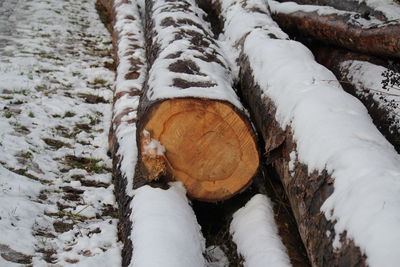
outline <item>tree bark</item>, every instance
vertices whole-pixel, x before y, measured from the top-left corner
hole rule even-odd
[[[276,118],[277,108],[271,98],[267,96],[255,78],[254,71],[247,55],[244,51],[244,45],[249,32],[254,31],[264,31],[265,35],[273,39],[283,38],[284,33],[278,34],[280,30],[270,19],[254,23],[248,22],[255,28],[249,29],[242,36],[230,41],[240,50],[240,56],[238,60],[240,67],[240,79],[243,98],[250,108],[250,113],[258,131],[262,135],[265,145],[266,163],[273,166],[281,180],[289,200],[296,219],[300,235],[307,251],[312,266],[366,266],[365,257],[351,239],[347,238],[345,233],[340,235],[341,247],[334,249],[333,244],[335,235],[334,224],[326,219],[320,208],[325,201],[333,192],[333,179],[327,171],[310,173],[308,166],[299,162],[297,158],[293,161],[293,154],[297,155],[297,149],[291,128],[282,129]],[[232,21],[227,18],[235,18],[228,13],[232,10],[241,14],[240,21],[269,15],[267,7],[260,2],[256,4],[249,2],[223,8],[223,1],[216,1],[214,7],[218,12],[225,23],[225,30],[231,28]],[[226,37],[231,35],[225,31]]]
[[[388,23],[384,22],[377,24],[372,24],[369,26],[360,26],[367,21],[359,14],[350,13],[339,11],[331,14],[320,12],[324,7],[314,6],[314,11],[306,11],[303,6],[290,3],[297,6],[287,13],[282,7],[286,3],[280,4],[270,0],[272,4],[272,17],[279,25],[284,30],[290,33],[298,32],[302,34],[316,39],[325,43],[340,46],[351,50],[374,55],[388,57],[400,57],[400,44],[398,36],[400,36],[400,25],[397,23]]]
[[[386,61],[373,57],[330,47],[324,47],[320,46],[313,49],[314,54],[318,62],[325,66],[333,72],[340,82],[343,88],[349,93],[360,99],[367,109],[377,127],[381,132],[400,154],[400,120],[398,112],[399,108],[399,104],[394,101],[386,100],[392,95],[389,91],[382,88],[382,83],[374,84],[371,77],[364,77],[363,81],[359,81],[352,78],[359,74],[355,73],[360,71],[355,68],[351,68],[351,66],[366,64],[380,70],[378,75],[382,74],[382,71],[388,71],[388,65]],[[400,92],[395,91],[398,95],[400,99]],[[380,81],[384,79],[382,75]]]
[[[230,76],[230,70],[223,54],[213,36],[210,25],[203,20],[204,12],[192,1],[146,1],[145,27],[147,59],[150,65],[147,82],[139,105],[138,141],[140,160],[135,177],[135,187],[154,181],[173,179],[183,182],[190,197],[211,202],[227,199],[247,187],[258,169],[259,157],[254,133],[243,108],[232,87],[233,80]],[[163,154],[161,145],[165,147],[165,154]]]

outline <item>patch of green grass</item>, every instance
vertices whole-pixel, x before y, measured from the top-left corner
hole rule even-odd
[[[49,185],[53,184],[53,182],[49,180],[42,179],[30,173],[27,172],[29,171],[25,168],[26,169],[15,169],[11,167],[8,167],[4,162],[0,162],[0,163],[2,166],[10,171],[15,173],[26,177],[32,180],[34,180],[39,182],[43,184],[47,184]]]
[[[21,124],[17,122],[12,122],[14,123],[10,123],[14,128],[15,131],[21,134],[29,134],[31,132],[26,126],[22,125]]]
[[[98,163],[100,163],[101,159],[83,157],[79,157],[72,155],[66,155],[64,159],[64,163],[72,168],[83,169],[87,171],[89,173],[97,173],[95,174],[105,173],[110,171],[110,169],[104,166],[99,165]]]
[[[72,139],[74,139],[79,132],[73,131],[71,131],[67,128],[61,125],[59,125],[55,127],[56,130],[59,135],[65,138]]]
[[[78,93],[78,97],[80,97],[84,99],[86,103],[93,104],[104,103],[108,103],[110,102],[100,96],[89,94],[80,93],[79,95]]]
[[[7,111],[4,111],[3,116],[6,118],[10,118],[15,114],[11,111],[9,110],[5,110]]]
[[[13,89],[12,94],[18,94],[26,96],[29,94],[29,91],[25,89],[20,89],[22,90],[14,90]]]
[[[33,111],[29,112],[28,116],[31,118],[34,118],[35,116],[33,112],[31,112]]]
[[[48,138],[43,138],[42,140],[49,146],[56,150],[57,150],[63,147],[69,147],[71,146],[67,143],[63,142],[59,140]]]
[[[95,125],[99,124],[101,121],[101,119],[99,117],[90,115],[86,115],[85,117],[87,117],[90,121],[90,125],[94,126]]]
[[[37,73],[50,73],[59,71],[60,70],[48,69],[41,69],[39,70],[34,71]]]
[[[13,96],[0,96],[0,98],[1,98],[5,100],[9,100],[13,99]]]
[[[29,151],[24,151],[26,152],[21,152],[17,154],[18,157],[26,159],[32,159],[33,156],[31,152]]]
[[[66,118],[73,117],[77,114],[71,111],[67,111],[64,115],[63,118]]]

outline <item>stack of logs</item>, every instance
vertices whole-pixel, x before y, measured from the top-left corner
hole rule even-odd
[[[351,78],[355,73],[349,66],[356,64],[372,64],[382,71],[396,76],[400,70],[399,66],[400,52],[400,4],[391,1],[383,2],[375,8],[362,1],[308,0],[280,0],[281,3],[269,0],[272,16],[282,29],[289,33],[295,38],[304,41],[311,49],[319,63],[325,66],[335,74],[344,89],[349,93],[359,98],[367,108],[375,124],[382,133],[395,148],[400,153],[400,114],[396,110],[399,106],[398,101],[385,100],[387,96],[393,96],[393,93],[382,90],[370,84],[353,81]],[[377,98],[381,98],[387,104],[383,105],[378,103]],[[290,11],[285,10],[285,5],[290,6]],[[391,11],[389,15],[380,10]],[[395,98],[400,94],[395,93]],[[395,17],[389,17],[393,13]],[[383,82],[385,77],[381,77]]]
[[[235,78],[223,51],[216,40],[210,24],[204,20],[207,14],[196,5],[207,6],[219,15],[220,26],[224,24],[225,19],[221,10],[221,1],[161,1],[146,0],[141,16],[137,11],[135,17],[117,8],[123,4],[137,5],[136,1],[112,0],[103,1],[113,19],[114,43],[117,64],[121,64],[121,57],[128,56],[128,66],[123,75],[121,84],[131,80],[141,81],[135,85],[142,88],[123,88],[115,94],[115,106],[120,99],[131,98],[136,103],[122,105],[122,109],[114,108],[114,117],[110,140],[116,183],[116,191],[123,191],[126,186],[136,188],[146,184],[164,187],[172,180],[182,181],[190,198],[210,202],[223,201],[246,189],[259,169],[260,155],[255,132],[246,111],[236,94]],[[281,3],[269,0],[272,18],[286,31],[309,44],[319,62],[333,71],[347,91],[355,95],[358,89],[348,78],[348,71],[340,63],[351,60],[365,61],[387,67],[390,59],[396,61],[400,56],[400,21],[394,21],[365,4],[353,1],[296,0],[298,9],[290,12],[280,7]],[[290,151],[295,144],[289,130],[283,131],[276,120],[274,105],[265,101],[253,80],[248,58],[240,57],[240,93],[247,102],[256,127],[265,143],[265,154],[272,157],[264,161],[273,164],[281,178],[291,203],[311,264],[319,267],[326,263],[341,266],[365,266],[365,257],[351,241],[332,254],[332,240],[325,235],[334,226],[319,213],[319,207],[332,192],[333,186],[327,173],[308,173],[307,166],[299,165],[296,169],[299,180],[290,183],[288,167],[290,158],[285,151]],[[138,161],[136,165],[132,184],[118,182],[123,173],[119,149],[121,138],[117,134],[122,123],[135,125],[138,151]],[[400,151],[399,128],[389,128],[391,115],[371,97],[360,98],[370,111],[375,123],[396,149]],[[125,31],[128,40],[123,41],[122,30],[116,26],[118,20],[142,21],[144,38]],[[368,20],[373,19],[382,22],[367,28],[354,23],[354,18]],[[319,13],[318,9],[320,5],[341,9],[340,15]],[[124,42],[131,43],[131,53],[120,54]],[[134,58],[134,50],[145,52],[146,65],[141,57]],[[129,200],[120,193],[120,206],[124,207]],[[255,8],[248,8],[246,12],[265,13]],[[306,194],[295,192],[304,187],[308,188]],[[305,4],[315,5],[312,10],[303,8]],[[130,226],[125,226],[125,235]],[[134,118],[127,116],[133,112]],[[241,7],[246,8],[245,0]],[[127,216],[128,211],[120,216]],[[362,89],[369,92],[369,88]]]

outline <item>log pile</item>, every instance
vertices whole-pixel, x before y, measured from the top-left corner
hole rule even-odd
[[[397,84],[393,84],[394,78],[399,75],[399,62],[400,44],[398,36],[400,36],[400,6],[398,2],[389,0],[381,3],[367,0],[362,2],[353,0],[340,1],[322,0],[308,0],[282,1],[269,0],[273,19],[294,38],[304,41],[314,53],[317,61],[332,71],[336,76],[345,90],[362,101],[367,108],[376,125],[381,132],[395,148],[399,152],[400,133],[399,92]]]
[[[342,123],[349,119],[355,124],[364,121],[367,128],[372,132],[376,132],[365,111],[359,103],[341,91],[338,81],[329,71],[316,63],[309,50],[295,42],[289,41],[287,37],[268,16],[268,8],[260,1],[215,1],[215,6],[224,22],[224,33],[230,43],[240,51],[240,79],[243,96],[248,105],[253,119],[265,142],[265,150],[269,163],[273,164],[284,186],[296,218],[300,234],[306,247],[310,261],[313,266],[365,266],[375,261],[375,251],[366,254],[362,242],[354,236],[350,229],[340,229],[337,225],[347,214],[333,215],[338,208],[326,209],[327,203],[331,203],[336,192],[341,189],[339,184],[340,176],[330,164],[329,149],[320,138],[326,136],[337,140],[338,144],[345,141],[348,137],[357,133],[357,129],[343,127]],[[376,133],[382,162],[399,157],[382,136]],[[335,114],[326,113],[330,117],[319,118],[319,114],[326,109],[345,109],[350,105],[360,116],[353,119],[341,115],[334,119]],[[319,155],[327,160],[325,164],[316,168],[307,151],[316,142],[327,149]],[[373,163],[374,152],[362,163],[366,167]],[[331,136],[330,127],[344,131]],[[368,146],[366,141],[352,143],[353,146]],[[363,204],[354,202],[354,212],[358,211]],[[304,125],[315,130],[304,131]],[[308,118],[298,124],[304,114]],[[387,235],[384,239],[388,241],[392,238]],[[361,156],[362,149],[355,154]],[[351,190],[358,190],[356,184]],[[302,137],[307,146],[302,145]],[[390,35],[389,38],[395,39],[395,35]],[[383,252],[379,257],[384,260]],[[392,165],[386,168],[397,168]],[[349,179],[344,175],[341,179]],[[315,124],[310,123],[316,118]],[[363,179],[368,180],[368,174]],[[242,30],[239,35],[238,27]],[[354,168],[349,164],[348,169]],[[347,157],[344,151],[343,158]],[[293,110],[298,110],[295,114]]]
[[[390,165],[399,158],[390,145],[376,130],[361,103],[342,91],[339,81],[346,90],[359,97],[357,91],[366,91],[349,78],[351,61],[363,61],[385,66],[387,60],[330,49],[314,49],[317,60],[332,70],[338,78],[316,62],[310,51],[299,43],[293,41],[280,28],[348,49],[383,57],[400,58],[400,24],[385,13],[357,1],[327,1],[297,0],[298,4],[269,1],[271,12],[263,0],[227,0],[147,1],[140,11],[136,2],[127,0],[103,0],[113,19],[115,58],[118,67],[114,100],[113,124],[110,133],[110,147],[114,164],[114,177],[121,218],[120,235],[124,243],[124,266],[128,266],[132,255],[131,216],[133,191],[146,185],[168,189],[170,180],[183,182],[189,198],[207,202],[224,201],[246,189],[259,169],[260,151],[265,155],[260,159],[276,171],[283,185],[297,222],[298,228],[312,266],[365,266],[382,261],[381,254],[372,252],[352,225],[354,217],[372,213],[356,200],[346,204],[355,210],[352,219],[340,212],[345,208],[337,195],[343,193],[344,178],[335,167],[340,165],[344,171],[353,174],[356,167],[346,161],[350,156],[362,158],[353,165],[367,169],[353,179],[370,183],[382,175],[382,188],[393,186],[398,168]],[[399,142],[389,125],[390,115],[382,104],[373,119],[380,129],[399,151]],[[222,29],[226,40],[223,44],[238,52],[233,59],[225,51],[211,29]],[[366,233],[374,234],[371,229],[381,225],[380,217],[361,225]],[[242,102],[247,107],[264,146],[263,150],[257,147],[256,135]],[[220,17],[208,19],[219,25],[210,25],[204,18],[208,16],[198,5],[205,7]],[[369,132],[366,136],[346,127],[346,123],[358,125]],[[372,111],[378,105],[365,94],[364,104]],[[350,191],[366,196],[351,179]],[[375,149],[365,157],[362,149],[372,143]],[[323,152],[308,152],[316,147],[314,142],[327,149]],[[373,158],[380,158],[389,164],[374,165]],[[236,62],[239,68],[238,74],[232,70],[230,62]],[[354,144],[355,150],[348,153],[344,144]],[[235,81],[239,83],[241,100],[234,88]],[[343,129],[337,136],[330,133],[329,129]],[[310,154],[321,153],[316,161],[310,160]],[[379,195],[372,194],[378,203],[384,202]],[[328,110],[329,119],[318,116]],[[324,146],[336,142],[338,148]]]
[[[372,12],[370,8],[363,8],[364,5],[357,9],[352,9],[351,6],[357,6],[358,1],[321,1],[333,6],[301,5],[291,2],[279,3],[273,0],[269,0],[273,19],[286,31],[291,33],[296,32],[316,39],[326,43],[343,47],[355,51],[380,56],[400,58],[400,45],[398,37],[400,34],[400,5],[393,5],[399,12],[397,19],[387,18],[379,12]],[[353,11],[339,10],[334,7],[342,7],[346,3],[350,3],[345,7]],[[314,3],[319,1],[297,1],[300,2]]]

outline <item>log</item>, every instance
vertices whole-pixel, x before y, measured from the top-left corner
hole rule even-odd
[[[245,189],[250,183],[258,168],[259,156],[254,132],[243,107],[233,89],[229,66],[218,43],[214,40],[210,25],[203,20],[204,13],[193,0],[184,2],[174,1],[146,1],[146,20],[145,27],[147,59],[150,65],[148,77],[139,106],[138,141],[140,160],[136,172],[134,186],[138,187],[153,181],[167,181],[171,179],[183,182],[190,198],[213,202],[226,199]]]
[[[382,74],[391,72],[388,62],[374,57],[334,48],[319,46],[318,48],[314,48],[313,51],[317,61],[325,66],[333,72],[340,82],[343,88],[349,93],[357,97],[365,105],[375,124],[381,132],[400,154],[400,109],[399,105],[400,95],[400,91],[390,86],[385,90],[383,82],[385,78]]]
[[[400,44],[398,36],[400,36],[400,24],[397,22],[391,22],[381,21],[371,16],[367,20],[359,13],[339,10],[329,7],[306,5],[299,5],[292,2],[280,3],[273,0],[269,0],[273,18],[279,25],[284,30],[290,33],[299,33],[316,39],[322,42],[346,48],[353,51],[386,57],[400,57]]]
[[[300,43],[288,40],[287,35],[273,22],[263,1],[253,0],[246,1],[220,0],[214,6],[224,22],[224,34],[231,45],[240,50],[240,78],[243,97],[249,106],[253,121],[265,142],[266,161],[273,165],[283,184],[295,215],[301,237],[305,245],[312,266],[394,266],[399,262],[398,249],[395,243],[400,240],[399,225],[389,225],[396,205],[392,206],[387,210],[388,199],[399,201],[399,195],[389,188],[394,187],[398,188],[400,164],[400,158],[393,148],[374,126],[365,109],[359,101],[343,91],[333,74],[327,69],[316,63],[311,52]],[[385,205],[385,212],[379,212],[379,216],[371,209],[372,205],[379,210],[378,205]],[[379,236],[379,241],[371,239],[372,236]]]
[[[118,236],[124,245],[122,249],[122,266],[128,266],[132,257],[132,223],[131,219],[133,191],[133,179],[137,160],[136,135],[137,108],[146,75],[145,53],[143,29],[137,6],[129,0],[108,0],[103,3],[107,9],[112,20],[112,30],[114,53],[114,60],[116,67],[116,76],[113,101],[113,112],[112,121],[109,133],[109,150],[113,163],[113,180],[115,187],[115,194],[119,209],[119,215]]]
[[[335,0],[279,0],[279,2],[295,2],[302,5],[314,5],[329,6],[341,10],[356,12],[360,14],[367,19],[372,15],[378,19],[386,22],[399,19],[400,9],[399,3],[394,1],[389,0],[383,1],[373,1],[343,0],[339,1]]]

